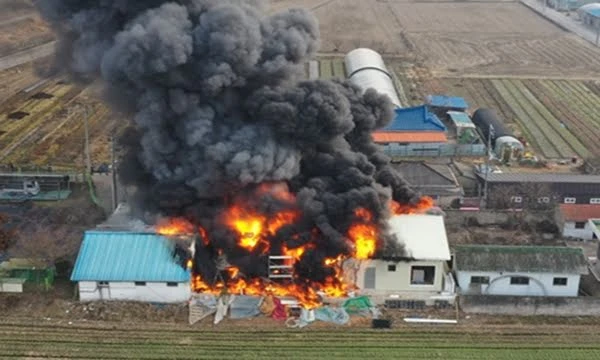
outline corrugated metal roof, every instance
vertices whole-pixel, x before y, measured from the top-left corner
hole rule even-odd
[[[582,184],[593,183],[595,184],[600,183],[600,175],[571,174],[555,173],[527,173],[516,172],[512,173],[491,173],[487,175],[487,180],[490,182],[499,182],[497,183],[505,182],[509,183],[516,182],[554,183],[578,183]],[[483,179],[485,176],[481,174],[476,175]]]
[[[455,247],[455,266],[457,271],[482,271],[505,272],[544,272],[561,273],[588,274],[587,265],[582,248],[539,246],[511,246],[489,245],[465,245]]]
[[[374,132],[372,134],[373,140],[377,143],[439,143],[439,142],[443,143],[447,142],[447,138],[445,132]]]
[[[472,121],[468,114],[464,112],[452,111],[448,111],[447,113],[457,128],[458,127],[464,127],[475,128],[475,124]]]
[[[392,122],[382,129],[383,132],[396,131],[444,131],[447,129],[436,115],[428,111],[425,105],[420,106],[405,108],[399,108],[395,110],[396,115]]]
[[[380,54],[370,49],[364,48],[358,48],[348,53],[345,57],[345,62],[346,74],[351,82],[361,88],[363,92],[370,88],[375,90],[380,93],[388,96],[393,104],[399,107],[401,106],[393,80],[392,75],[386,67]]]
[[[567,221],[588,221],[589,219],[600,218],[600,205],[594,204],[560,204],[560,209],[563,219]]]
[[[450,260],[450,254],[447,236],[443,217],[435,215],[401,215],[393,216],[389,221],[391,234],[395,234],[399,242],[405,245],[408,256],[418,260]]]
[[[166,238],[156,234],[144,233],[118,232],[86,231],[71,278],[72,281],[136,281],[159,282],[186,282],[190,280],[190,274],[178,264],[173,257],[174,243]]]
[[[600,4],[598,3],[590,3],[592,4],[587,4],[579,8],[579,10],[584,12],[595,17],[600,17]]]
[[[431,106],[436,107],[451,108],[456,109],[467,110],[469,106],[465,99],[461,97],[454,97],[442,95],[428,95],[426,98],[426,102]]]

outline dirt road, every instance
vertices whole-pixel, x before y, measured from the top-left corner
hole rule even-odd
[[[16,66],[34,61],[37,59],[51,55],[54,51],[55,43],[57,42],[53,41],[48,43],[24,50],[17,53],[13,54],[0,58],[0,71],[2,71]]]

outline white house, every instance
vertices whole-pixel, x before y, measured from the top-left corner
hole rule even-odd
[[[454,257],[454,269],[461,294],[503,295],[518,296],[577,296],[581,276],[589,272],[582,248],[535,246],[503,246],[481,245],[456,246]]]
[[[399,243],[404,245],[404,252],[386,254],[378,259],[360,262],[354,283],[361,289],[361,293],[382,298],[395,298],[423,300],[443,299],[443,295],[449,296],[445,300],[454,300],[454,283],[448,273],[448,261],[451,259],[443,217],[435,215],[402,215],[392,217],[389,222],[391,233],[395,235]]]
[[[126,300],[165,303],[186,302],[191,296],[190,273],[184,267],[185,259],[178,259],[175,255],[175,244],[170,240],[162,236],[152,233],[117,232],[107,231],[86,231],[72,275],[71,280],[77,282],[80,301],[109,300]]]
[[[600,204],[561,204],[560,209],[558,222],[562,228],[562,236],[585,240],[594,240],[598,239],[598,235],[594,233],[594,224],[590,220],[600,218]]]

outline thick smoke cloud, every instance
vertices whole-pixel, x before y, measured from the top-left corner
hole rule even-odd
[[[393,109],[389,99],[370,90],[364,93],[349,83],[337,81],[298,81],[306,62],[318,50],[319,34],[317,22],[307,11],[295,9],[267,16],[261,3],[256,1],[208,0],[167,1],[159,0],[38,0],[36,6],[60,36],[57,62],[80,78],[104,79],[108,101],[118,110],[131,113],[132,121],[122,140],[126,153],[120,167],[121,181],[137,188],[133,205],[147,213],[168,216],[183,216],[203,226],[210,235],[212,247],[226,251],[229,261],[241,267],[246,274],[260,275],[265,267],[257,268],[251,256],[235,246],[235,236],[219,220],[223,210],[240,196],[267,214],[291,207],[300,210],[302,217],[295,224],[284,227],[271,239],[273,243],[286,243],[291,247],[316,240],[318,247],[310,249],[297,269],[303,276],[318,280],[327,275],[318,272],[323,258],[351,252],[345,233],[355,220],[354,209],[368,208],[385,234],[385,219],[389,216],[388,203],[392,198],[403,203],[417,201],[416,196],[389,164],[389,160],[372,142],[370,133],[390,121]],[[253,197],[258,183],[285,181],[297,198],[294,205],[269,196]],[[389,249],[393,244],[384,234],[380,248]],[[313,236],[315,227],[319,233],[317,239]]]

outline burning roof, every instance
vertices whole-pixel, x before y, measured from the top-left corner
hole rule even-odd
[[[305,64],[317,51],[319,40],[318,22],[307,10],[291,9],[268,16],[258,1],[221,0],[149,1],[98,0],[92,1],[38,0],[35,4],[59,35],[59,63],[80,78],[102,78],[109,104],[132,119],[121,143],[126,153],[119,166],[120,180],[136,189],[132,205],[138,214],[170,219],[184,219],[190,232],[197,236],[193,265],[198,280],[213,289],[219,284],[263,281],[266,254],[290,254],[294,259],[295,280],[287,289],[298,285],[309,298],[316,289],[345,291],[338,280],[340,259],[347,257],[370,258],[383,249],[403,250],[387,229],[387,220],[392,212],[409,212],[424,206],[373,141],[370,133],[387,125],[395,113],[388,97],[341,81],[298,81]]]

